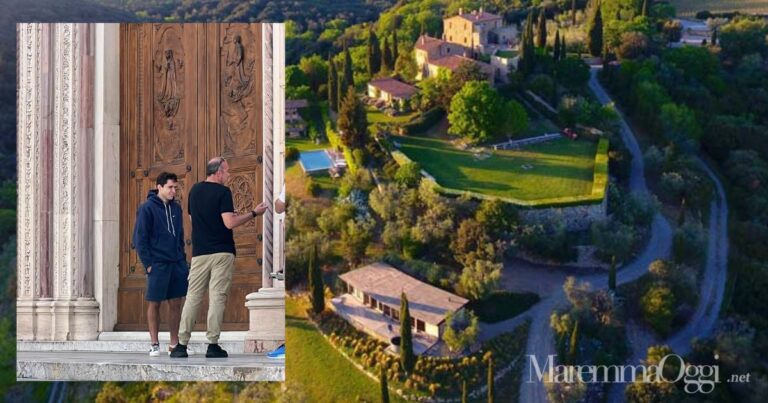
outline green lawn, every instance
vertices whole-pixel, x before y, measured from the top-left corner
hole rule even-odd
[[[369,125],[369,131],[373,125],[377,123],[406,123],[412,120],[419,113],[414,112],[397,116],[391,117],[383,113],[377,109],[370,106],[366,106],[367,117]]]
[[[739,11],[743,13],[768,13],[768,0],[743,0],[739,1],[733,0],[671,0],[670,2],[675,8],[679,17],[693,17],[696,12],[706,10],[716,13]]]
[[[295,147],[300,151],[308,151],[326,148],[330,146],[327,142],[322,142],[321,144],[317,144],[312,141],[308,138],[290,138],[286,137],[286,149],[291,147]]]
[[[330,345],[308,319],[305,312],[308,306],[306,300],[288,297],[286,301],[286,341],[287,347],[286,378],[295,380],[306,394],[307,400],[313,402],[345,402],[349,401],[380,402],[380,385],[365,375]],[[390,400],[394,402],[400,401],[394,392],[390,391]]]
[[[434,176],[439,185],[449,188],[526,201],[545,199],[568,196],[588,195],[592,193],[596,148],[596,143],[561,139],[525,147],[519,151],[507,150],[493,151],[493,156],[484,160],[476,160],[470,150],[459,150],[446,140],[441,139],[409,136],[399,136],[395,139],[401,144],[400,150],[411,159],[420,163],[425,170]],[[524,169],[522,165],[532,165],[530,169]]]
[[[509,59],[516,57],[518,54],[518,52],[510,50],[506,50],[504,51],[498,51],[496,54],[496,56],[504,58],[511,58]]]

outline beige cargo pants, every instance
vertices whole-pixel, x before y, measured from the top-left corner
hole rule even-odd
[[[188,344],[200,304],[207,288],[209,292],[209,306],[207,316],[207,329],[206,336],[210,344],[217,344],[220,336],[226,301],[230,289],[234,267],[235,256],[231,253],[216,253],[192,257],[188,280],[189,284],[185,303],[182,312],[179,333],[179,342],[184,345]]]

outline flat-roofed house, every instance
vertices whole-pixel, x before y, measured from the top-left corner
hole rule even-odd
[[[400,319],[400,302],[402,292],[408,297],[410,314],[413,319],[412,324],[416,334],[425,334],[439,339],[443,334],[447,313],[457,313],[463,310],[469,300],[421,281],[385,263],[377,262],[343,274],[340,277],[345,286],[347,293],[367,308],[396,321]]]

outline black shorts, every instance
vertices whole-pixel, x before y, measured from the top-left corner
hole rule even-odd
[[[160,301],[183,297],[187,295],[189,269],[186,262],[182,260],[177,262],[155,262],[151,268],[151,272],[147,273],[147,286],[145,294],[146,301]]]

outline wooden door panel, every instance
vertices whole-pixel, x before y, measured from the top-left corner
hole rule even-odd
[[[232,192],[235,209],[240,214],[246,214],[261,202],[263,177],[261,160],[262,150],[262,109],[263,105],[262,84],[262,42],[260,24],[222,24],[217,26],[218,46],[218,62],[219,69],[215,87],[217,131],[211,154],[224,156],[228,160],[230,176],[228,185]],[[236,249],[235,271],[224,320],[229,326],[248,320],[246,311],[241,310],[246,295],[261,288],[262,250],[262,218],[250,221],[234,230]]]
[[[117,330],[146,330],[145,274],[131,242],[137,208],[155,184],[155,178],[163,171],[175,173],[179,178],[177,197],[184,211],[185,239],[191,240],[191,222],[187,212],[187,193],[193,184],[205,179],[204,166],[211,157],[221,155],[228,159],[231,175],[228,185],[232,191],[237,212],[248,212],[262,200],[262,120],[261,30],[259,24],[121,24],[121,256]],[[248,330],[248,312],[244,306],[245,296],[261,287],[261,222],[260,218],[234,230],[237,253],[232,287],[225,312],[223,330]],[[208,300],[206,295],[198,314],[195,330],[205,330]],[[166,330],[167,309],[161,310],[161,329]],[[191,245],[186,247],[187,259],[191,259]]]

